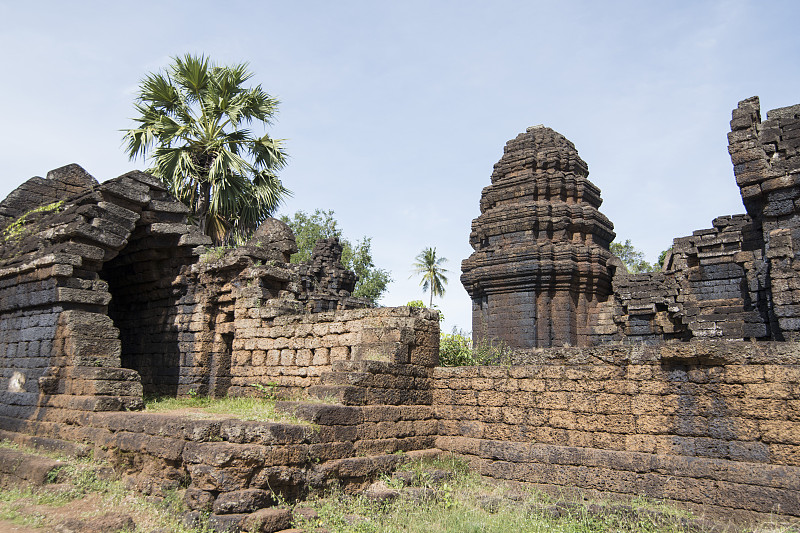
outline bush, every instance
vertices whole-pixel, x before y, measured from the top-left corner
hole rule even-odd
[[[473,347],[471,335],[455,329],[449,334],[441,333],[439,354],[440,358],[440,366],[473,366],[496,365],[511,365],[513,351],[501,341],[493,341],[483,340]]]
[[[455,331],[451,334],[443,333],[440,334],[439,363],[442,366],[468,366],[475,365],[471,339]]]

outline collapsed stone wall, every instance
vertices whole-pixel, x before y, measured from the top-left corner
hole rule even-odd
[[[194,261],[197,246],[209,241],[187,225],[175,222],[175,202],[157,180],[137,171],[101,184],[75,164],[49,172],[46,179],[33,177],[0,203],[0,398],[0,416],[13,419],[41,417],[43,410],[80,411],[135,409],[142,406],[142,388],[138,374],[122,365],[120,331],[107,314],[112,295],[109,284],[101,275],[104,265],[114,260],[131,240],[146,254],[168,249],[173,261]]]
[[[378,361],[421,368],[434,367],[438,361],[439,327],[433,313],[408,307],[353,310],[273,317],[270,309],[245,307],[237,310],[242,314],[234,322],[231,394],[253,394],[253,384],[276,386],[283,389],[302,390],[321,384],[320,378],[337,362],[358,361]]]
[[[333,362],[319,377],[319,384],[308,388],[309,393],[325,401],[278,401],[275,409],[311,423],[245,421],[222,416],[210,419],[195,419],[185,413],[159,414],[144,412],[102,412],[66,413],[49,410],[36,419],[1,419],[0,439],[78,455],[92,454],[107,459],[132,487],[147,494],[163,495],[166,490],[183,489],[189,519],[201,512],[211,512],[210,520],[220,531],[235,527],[262,508],[305,495],[310,489],[334,486],[350,491],[362,489],[378,476],[415,457],[436,456],[440,451],[433,448],[439,426],[433,410],[431,375],[437,348],[422,346],[395,358],[411,360],[410,364],[365,359]],[[346,324],[341,315],[363,321],[368,311],[341,311],[339,323],[323,313],[316,325]],[[405,317],[437,324],[436,312],[405,308]],[[377,347],[374,341],[361,345],[355,342],[349,346],[352,354],[366,354]],[[383,316],[393,318],[390,308]]]
[[[761,121],[759,99],[755,97],[740,102],[732,114],[729,148],[735,176],[747,214],[714,218],[712,228],[693,232],[691,236],[675,239],[662,273],[630,275],[619,270],[613,279],[614,299],[605,306],[614,319],[598,325],[601,341],[658,342],[668,339],[708,338],[797,340],[800,323],[798,316],[800,297],[796,259],[800,226],[797,200],[800,196],[800,157],[796,154],[800,136],[800,105],[769,111],[767,120]]]
[[[209,249],[210,240],[186,222],[187,210],[149,175],[133,172],[101,184],[75,164],[28,181],[0,205],[0,438],[72,453],[92,452],[110,459],[141,491],[157,493],[168,488],[185,487],[189,508],[213,512],[218,524],[232,523],[281,496],[294,497],[311,487],[337,482],[356,487],[418,452],[431,449],[437,425],[432,415],[430,373],[438,361],[438,313],[408,308],[367,309],[368,301],[350,296],[357,278],[340,264],[341,246],[336,238],[319,242],[309,263],[293,265],[288,261],[297,248],[288,226],[270,218],[246,245],[233,249]],[[313,426],[227,420],[193,421],[185,417],[129,412],[143,408],[143,394],[178,395],[193,392],[212,396],[257,393],[257,383],[281,392],[302,390],[337,404],[284,401],[282,408],[312,422]]]
[[[726,508],[800,515],[800,358],[796,343],[696,342],[659,346],[627,345],[578,349],[573,348],[517,354],[532,364],[503,367],[437,368],[434,373],[434,407],[440,425],[435,447],[462,455],[483,475],[553,487],[577,487],[615,493],[655,497]]]
[[[631,276],[607,250],[613,227],[599,212],[599,190],[586,180],[588,170],[569,141],[551,130],[535,128],[510,143],[472,232],[477,251],[464,265],[480,336],[510,336],[519,366],[437,370],[438,324],[435,312],[411,309],[357,309],[366,303],[350,296],[355,278],[341,267],[337,242],[321,242],[309,264],[288,264],[295,243],[286,226],[270,220],[246,246],[230,250],[208,249],[209,241],[185,222],[185,210],[150,176],[134,172],[100,185],[76,165],[27,182],[0,205],[0,437],[79,452],[90,449],[109,456],[146,492],[188,483],[187,501],[192,509],[210,509],[220,516],[240,514],[227,504],[250,499],[262,506],[273,489],[290,495],[337,477],[356,486],[403,459],[392,452],[436,453],[438,449],[461,454],[484,474],[552,487],[569,486],[666,498],[733,509],[800,515],[799,369],[796,343],[697,342],[697,337],[794,339],[796,281],[794,108],[776,110],[762,126],[754,101],[744,101],[734,115],[731,150],[748,214],[715,219],[713,228],[676,241],[665,272]],[[299,390],[338,404],[291,402],[279,404],[320,427],[224,420],[199,421],[146,413],[110,413],[141,408],[143,393],[253,394],[254,384]],[[535,348],[564,344],[593,345],[619,341],[634,343],[544,351]]]
[[[390,358],[429,357],[436,352],[428,324],[436,319],[419,313],[377,311],[369,325],[366,315],[322,318],[333,328],[345,328],[348,334],[337,338],[323,334],[315,340],[300,335],[282,348],[283,368],[275,371],[272,348],[259,352],[274,332],[273,345],[283,342],[279,329],[299,320],[280,317],[370,307],[368,301],[350,296],[357,278],[340,264],[341,246],[336,238],[319,242],[308,264],[289,264],[291,254],[297,251],[291,230],[281,222],[270,218],[246,245],[234,249],[210,248],[211,240],[186,222],[188,209],[170,195],[158,180],[142,172],[132,172],[101,184],[76,164],[49,172],[47,178],[31,178],[0,204],[0,416],[24,419],[40,415],[41,410],[88,411],[142,408],[142,395],[179,395],[193,392],[215,396],[226,395],[235,379],[235,392],[243,392],[255,376],[285,387],[308,387],[335,360],[356,360],[365,357],[367,347],[388,346]],[[427,328],[426,338],[416,337],[415,327]],[[390,341],[392,327],[403,335]],[[305,362],[308,352],[317,357]]]
[[[734,173],[747,214],[717,217],[710,229],[694,231],[691,236],[675,239],[661,273],[628,274],[621,261],[608,255],[613,226],[598,211],[601,191],[586,180],[588,169],[570,142],[548,128],[532,128],[508,143],[481,198],[481,216],[474,220],[470,241],[476,251],[462,265],[462,282],[473,299],[473,334],[477,340],[486,336],[517,348],[645,342],[650,343],[698,338],[797,340],[800,333],[800,262],[800,199],[800,105],[772,110],[762,123],[758,97],[742,101],[732,115],[729,147]]]
[[[80,455],[93,453],[95,457],[107,459],[132,487],[144,493],[162,496],[167,490],[183,489],[190,517],[200,512],[212,512],[211,522],[220,525],[238,523],[256,510],[277,504],[280,500],[301,497],[313,488],[340,487],[346,490],[357,490],[378,476],[415,457],[435,455],[438,451],[432,449],[437,425],[431,405],[392,405],[350,406],[319,403],[279,402],[276,407],[305,419],[312,423],[245,421],[231,418],[195,419],[182,415],[142,413],[86,413],[67,421],[19,421],[12,430],[0,430],[0,438],[23,444]]]

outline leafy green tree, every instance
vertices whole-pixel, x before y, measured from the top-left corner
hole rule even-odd
[[[436,256],[436,249],[435,248],[426,248],[417,256],[414,265],[414,272],[411,277],[416,274],[422,276],[420,283],[424,292],[430,291],[430,303],[429,308],[433,307],[433,296],[443,296],[445,292],[444,286],[448,280],[444,274],[448,271],[442,267],[443,263],[447,262],[447,258]]]
[[[291,257],[291,262],[296,263],[310,260],[314,246],[318,240],[334,237],[338,237],[342,246],[342,263],[346,268],[354,271],[359,276],[352,296],[367,298],[375,305],[385,293],[388,285],[392,280],[389,271],[376,267],[371,256],[371,238],[363,237],[353,245],[348,239],[344,238],[332,211],[316,209],[314,213],[310,215],[302,211],[298,211],[290,218],[284,215],[280,217],[282,221],[288,224],[294,233],[299,251]]]
[[[644,253],[639,250],[631,243],[630,239],[626,239],[625,243],[620,243],[612,242],[609,247],[611,252],[622,260],[630,273],[634,273],[651,272],[659,269],[658,265],[653,265],[647,262],[644,257]]]
[[[188,55],[173,58],[173,63],[163,72],[149,74],[141,83],[135,105],[139,116],[133,119],[138,126],[125,131],[126,151],[132,161],[140,156],[154,165],[148,171],[163,181],[171,193],[191,209],[190,219],[218,244],[244,240],[270,215],[290,192],[283,185],[276,174],[287,162],[281,139],[272,139],[268,134],[256,135],[248,128],[251,124],[261,127],[269,125],[277,110],[278,101],[267,94],[260,85],[249,88],[244,85],[252,76],[246,65],[216,66],[207,57]]]

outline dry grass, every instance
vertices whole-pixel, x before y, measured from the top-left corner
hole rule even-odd
[[[182,398],[166,397],[145,398],[145,412],[160,413],[174,413],[200,419],[230,417],[245,420],[273,422],[285,422],[306,425],[311,424],[288,413],[276,411],[276,400],[268,398],[246,397],[226,397],[217,399],[199,396]]]

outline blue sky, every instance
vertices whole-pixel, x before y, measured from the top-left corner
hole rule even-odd
[[[459,280],[460,262],[472,252],[468,242],[471,220],[479,214],[478,200],[507,141],[535,123],[550,126],[574,142],[604,200],[601,211],[613,221],[619,240],[631,239],[652,260],[676,238],[709,226],[715,216],[743,212],[727,149],[730,112],[744,97],[761,96],[762,111],[800,103],[800,32],[800,2],[729,1],[655,2],[411,1],[397,2],[355,1],[234,2],[0,2],[0,34],[2,125],[0,129],[0,198],[30,177],[71,162],[79,163],[101,181],[146,165],[126,158],[119,130],[130,127],[136,86],[146,73],[166,67],[172,55],[203,53],[220,63],[249,62],[255,81],[282,101],[271,135],[285,139],[291,160],[281,177],[294,194],[279,213],[333,209],[347,238],[372,237],[375,264],[391,271],[395,280],[382,304],[395,305],[426,297],[410,275],[413,258],[428,245],[450,260],[447,294],[440,302],[448,328],[470,329],[470,302]]]

